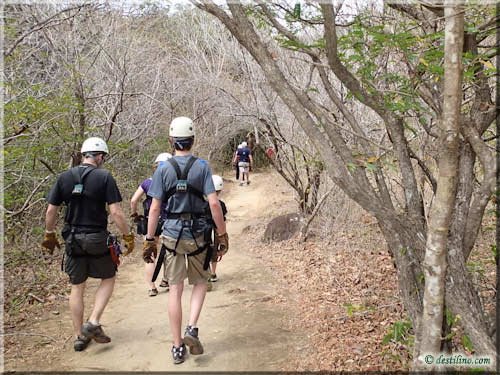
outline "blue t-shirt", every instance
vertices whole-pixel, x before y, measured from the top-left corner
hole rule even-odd
[[[173,166],[168,162],[164,165],[159,167],[154,173],[151,186],[148,192],[148,196],[155,198],[164,200],[168,191],[176,186],[177,182],[177,175]],[[213,183],[211,170],[208,162],[202,159],[197,159],[191,167],[187,177],[188,184],[199,191],[206,196],[216,191]],[[166,204],[168,213],[183,213],[188,212],[205,213],[208,208],[208,202],[190,193],[176,193],[170,197]],[[177,238],[181,230],[182,224],[181,219],[167,219],[164,224],[162,234],[170,237]],[[211,224],[205,219],[196,219],[193,224],[193,231],[195,236],[200,235]],[[174,156],[174,159],[178,164],[182,173],[191,155],[186,156]],[[183,230],[181,238],[192,238],[190,230]]]
[[[237,151],[238,159],[241,162],[249,162],[250,160],[251,150],[247,147],[243,147]]]

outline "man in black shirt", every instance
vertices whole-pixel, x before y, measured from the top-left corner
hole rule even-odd
[[[96,137],[91,137],[84,142],[81,149],[83,164],[62,173],[53,186],[47,198],[48,206],[46,213],[46,231],[42,246],[52,253],[55,247],[61,248],[55,233],[56,222],[59,208],[63,202],[66,206],[65,225],[62,231],[62,236],[65,241],[65,271],[69,276],[72,286],[69,302],[76,339],[74,343],[75,352],[84,350],[92,339],[100,344],[112,341],[103,331],[99,321],[113,291],[117,266],[113,261],[107,245],[108,234],[107,227],[108,222],[106,204],[115,223],[123,234],[123,241],[127,249],[126,255],[134,249],[134,235],[130,232],[120,204],[122,197],[114,179],[109,171],[101,168],[109,151],[105,141]],[[95,294],[95,303],[88,321],[83,324],[84,308],[83,296],[87,277],[100,278],[101,282]]]

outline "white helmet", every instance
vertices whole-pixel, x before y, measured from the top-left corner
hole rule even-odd
[[[239,149],[243,148],[242,144],[240,144],[236,147]]]
[[[91,137],[84,141],[81,148],[81,153],[84,154],[90,152],[102,152],[108,154],[109,154],[108,146],[104,140],[98,137]]]
[[[241,144],[242,147],[247,147],[247,142],[243,141]]]
[[[169,136],[172,137],[184,138],[185,137],[194,137],[194,127],[193,122],[190,118],[186,117],[178,117],[173,119],[170,125]]]
[[[161,153],[156,157],[155,162],[155,163],[164,162],[172,158],[172,155],[169,153]]]
[[[216,192],[217,191],[221,191],[223,188],[223,180],[221,176],[217,175],[212,175],[213,184],[214,184]]]

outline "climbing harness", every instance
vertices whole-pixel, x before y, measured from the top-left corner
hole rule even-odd
[[[177,255],[177,248],[182,236],[184,230],[189,230],[196,245],[197,249],[185,255],[194,256],[207,251],[203,267],[204,271],[208,269],[213,250],[211,236],[213,226],[213,222],[211,216],[210,211],[207,206],[206,199],[203,193],[188,183],[187,178],[189,171],[197,158],[191,155],[182,173],[178,164],[173,157],[166,162],[171,164],[176,172],[177,180],[176,185],[168,190],[165,195],[165,201],[167,201],[173,196],[177,194],[189,194],[198,198],[203,204],[203,210],[194,210],[192,201],[190,200],[189,211],[177,213],[167,212],[167,219],[181,219],[181,229],[178,235],[173,249],[162,245],[152,280],[154,283],[159,273],[167,250],[175,256]],[[206,219],[209,224],[204,231],[204,244],[199,246],[193,231],[193,223],[199,219]]]

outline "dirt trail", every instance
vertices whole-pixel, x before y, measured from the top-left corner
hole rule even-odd
[[[148,297],[143,272],[144,267],[139,255],[141,250],[139,241],[133,257],[120,267],[115,292],[102,319],[106,331],[112,338],[112,343],[106,345],[93,343],[84,352],[76,353],[72,350],[72,338],[67,340],[60,352],[61,358],[41,366],[45,370],[96,371],[248,371],[256,370],[267,371],[279,370],[294,351],[299,337],[283,328],[291,312],[272,302],[277,293],[273,275],[263,268],[259,260],[251,257],[247,250],[256,244],[247,242],[242,234],[249,226],[257,225],[290,206],[292,195],[289,189],[267,173],[252,174],[252,183],[248,186],[240,186],[227,180],[222,198],[228,206],[228,230],[230,237],[230,250],[218,269],[219,280],[213,291],[208,293],[199,322],[201,340],[205,348],[205,355],[191,356],[182,365],[173,365],[170,356],[171,338],[168,327],[167,306],[168,292],[161,292],[157,297]],[[186,283],[184,294],[184,312],[183,321],[186,321],[191,289]],[[69,326],[69,312],[65,311],[56,319],[52,319],[52,324],[64,324]],[[91,283],[87,295],[91,295],[98,283]]]

